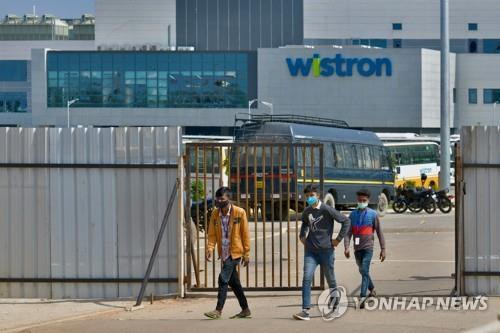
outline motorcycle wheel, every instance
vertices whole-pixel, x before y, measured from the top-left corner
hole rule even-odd
[[[450,212],[452,209],[452,203],[450,199],[448,198],[440,198],[438,202],[438,206],[441,212],[446,213],[444,214],[450,213]]]
[[[436,209],[437,209],[436,204],[433,200],[428,200],[423,203],[423,204],[425,212],[429,213],[427,214],[431,214],[435,213]]]
[[[408,208],[408,207],[405,201],[399,200],[398,201],[394,201],[392,207],[395,212],[401,214],[405,212]]]

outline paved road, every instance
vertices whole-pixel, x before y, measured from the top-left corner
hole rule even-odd
[[[451,277],[454,267],[454,214],[436,214],[430,215],[422,214],[388,214],[383,219],[383,225],[387,246],[387,259],[384,263],[374,260],[372,267],[374,278],[379,281],[378,286],[379,291],[387,295],[401,293],[424,294],[449,294],[454,285]],[[303,256],[303,246],[296,241],[301,223],[293,218],[288,226],[288,221],[269,223],[258,222],[250,224],[252,245],[251,264],[248,269],[243,269],[241,273],[242,284],[246,287],[301,287]],[[336,255],[336,273],[338,282],[354,292],[358,284],[357,269],[353,259],[345,259],[342,244]],[[200,233],[199,257],[201,261],[200,270],[200,287],[216,287],[217,277],[220,262],[206,263],[204,259],[204,234]],[[314,284],[320,286],[319,269]],[[379,252],[378,243],[376,243],[376,257]],[[197,284],[193,270],[193,285]],[[340,224],[334,228],[338,231]]]
[[[488,311],[467,313],[458,311],[444,313],[435,311],[414,312],[396,311],[363,311],[350,308],[345,316],[333,322],[324,323],[315,309],[314,318],[308,323],[291,321],[291,314],[299,310],[301,298],[299,291],[275,292],[248,292],[250,305],[254,314],[252,320],[226,321],[208,321],[203,318],[202,313],[213,308],[215,304],[214,292],[190,293],[188,299],[163,301],[139,311],[128,313],[124,312],[88,319],[56,324],[29,330],[33,332],[188,332],[223,332],[227,331],[250,332],[302,332],[306,329],[313,330],[333,328],[348,332],[456,332],[495,320],[500,308],[500,299],[494,300]],[[453,287],[454,253],[454,215],[433,214],[403,215],[389,214],[382,221],[386,233],[388,258],[384,264],[375,259],[370,269],[379,295],[449,295]],[[338,284],[344,286],[352,296],[359,292],[360,277],[353,259],[347,260],[339,250],[335,266]],[[257,238],[269,249],[273,241],[278,243],[280,235],[286,235],[289,229],[277,230],[275,225],[276,234],[270,234],[271,224],[266,224],[266,237],[263,236],[263,225],[258,223]],[[262,256],[258,256],[257,263],[253,260],[250,270],[250,286],[254,282],[254,268],[258,267],[259,284],[263,281],[263,266],[267,266],[266,284],[273,280],[270,274],[271,260],[267,255],[265,265]],[[231,296],[228,300],[224,318],[238,311],[237,301]],[[289,256],[293,268],[299,259],[299,268],[303,260],[299,257]],[[296,281],[297,276],[292,274],[291,281]],[[285,274],[282,279],[287,282],[289,277]],[[290,227],[290,232],[294,235],[295,229]],[[247,283],[244,273],[243,282]]]

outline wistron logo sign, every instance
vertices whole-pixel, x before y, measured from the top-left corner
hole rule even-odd
[[[314,54],[312,58],[287,58],[286,62],[291,75],[296,77],[300,74],[305,77],[309,76],[311,72],[314,77],[327,77],[335,75],[339,77],[352,77],[355,72],[364,77],[369,77],[374,75],[378,77],[385,76],[389,77],[392,76],[392,63],[390,59],[386,58],[344,58],[341,54],[337,54],[332,58],[329,57],[321,58],[319,54]]]

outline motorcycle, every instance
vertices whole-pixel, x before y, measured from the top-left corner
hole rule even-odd
[[[417,213],[424,210],[429,214],[433,214],[437,208],[436,201],[437,203],[437,195],[435,200],[432,196],[433,194],[433,189],[424,189],[423,186],[427,178],[426,174],[422,174],[421,177],[422,185],[422,189],[419,191],[412,189],[407,188],[406,185],[403,187],[399,187],[396,192],[396,199],[393,203],[393,208],[396,213],[404,213],[408,209],[412,212]]]
[[[433,192],[432,196],[434,200],[441,212],[446,213],[444,214],[450,213],[453,207],[452,203],[450,199],[447,194],[448,190],[449,189],[442,189],[444,190],[437,191],[433,191]]]

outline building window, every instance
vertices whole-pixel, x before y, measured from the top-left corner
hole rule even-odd
[[[453,103],[456,103],[457,96],[455,95],[457,95],[456,92],[456,88],[453,88],[453,94],[452,92],[453,96],[452,95],[453,99]]]
[[[483,103],[486,104],[492,104],[496,102],[499,102],[500,104],[500,89],[484,89],[483,94]]]
[[[470,88],[472,89],[468,89],[468,103],[471,104],[477,104],[477,89],[475,88]]]
[[[403,24],[401,23],[392,23],[392,29],[395,30],[402,30],[403,28]]]
[[[477,53],[477,40],[469,40],[469,53]]]
[[[27,61],[23,60],[17,61],[19,60],[0,60],[0,81],[27,81]]]
[[[476,23],[468,23],[468,30],[471,31],[477,31],[478,29],[478,24]]]
[[[400,39],[394,39],[393,42],[393,48],[402,48],[402,40]]]
[[[47,106],[52,107],[64,107],[69,99],[79,98],[79,102],[72,107],[98,107],[179,108],[237,108],[246,107],[248,103],[248,59],[252,52],[134,52],[94,52],[90,51],[72,52],[49,51],[47,57]]]
[[[26,93],[22,92],[0,92],[0,112],[27,112],[27,98]]]
[[[500,53],[500,39],[484,39],[483,42],[483,52],[486,53]]]
[[[352,41],[352,45],[361,45],[366,46],[383,48],[387,48],[387,40],[383,39],[353,39]]]

